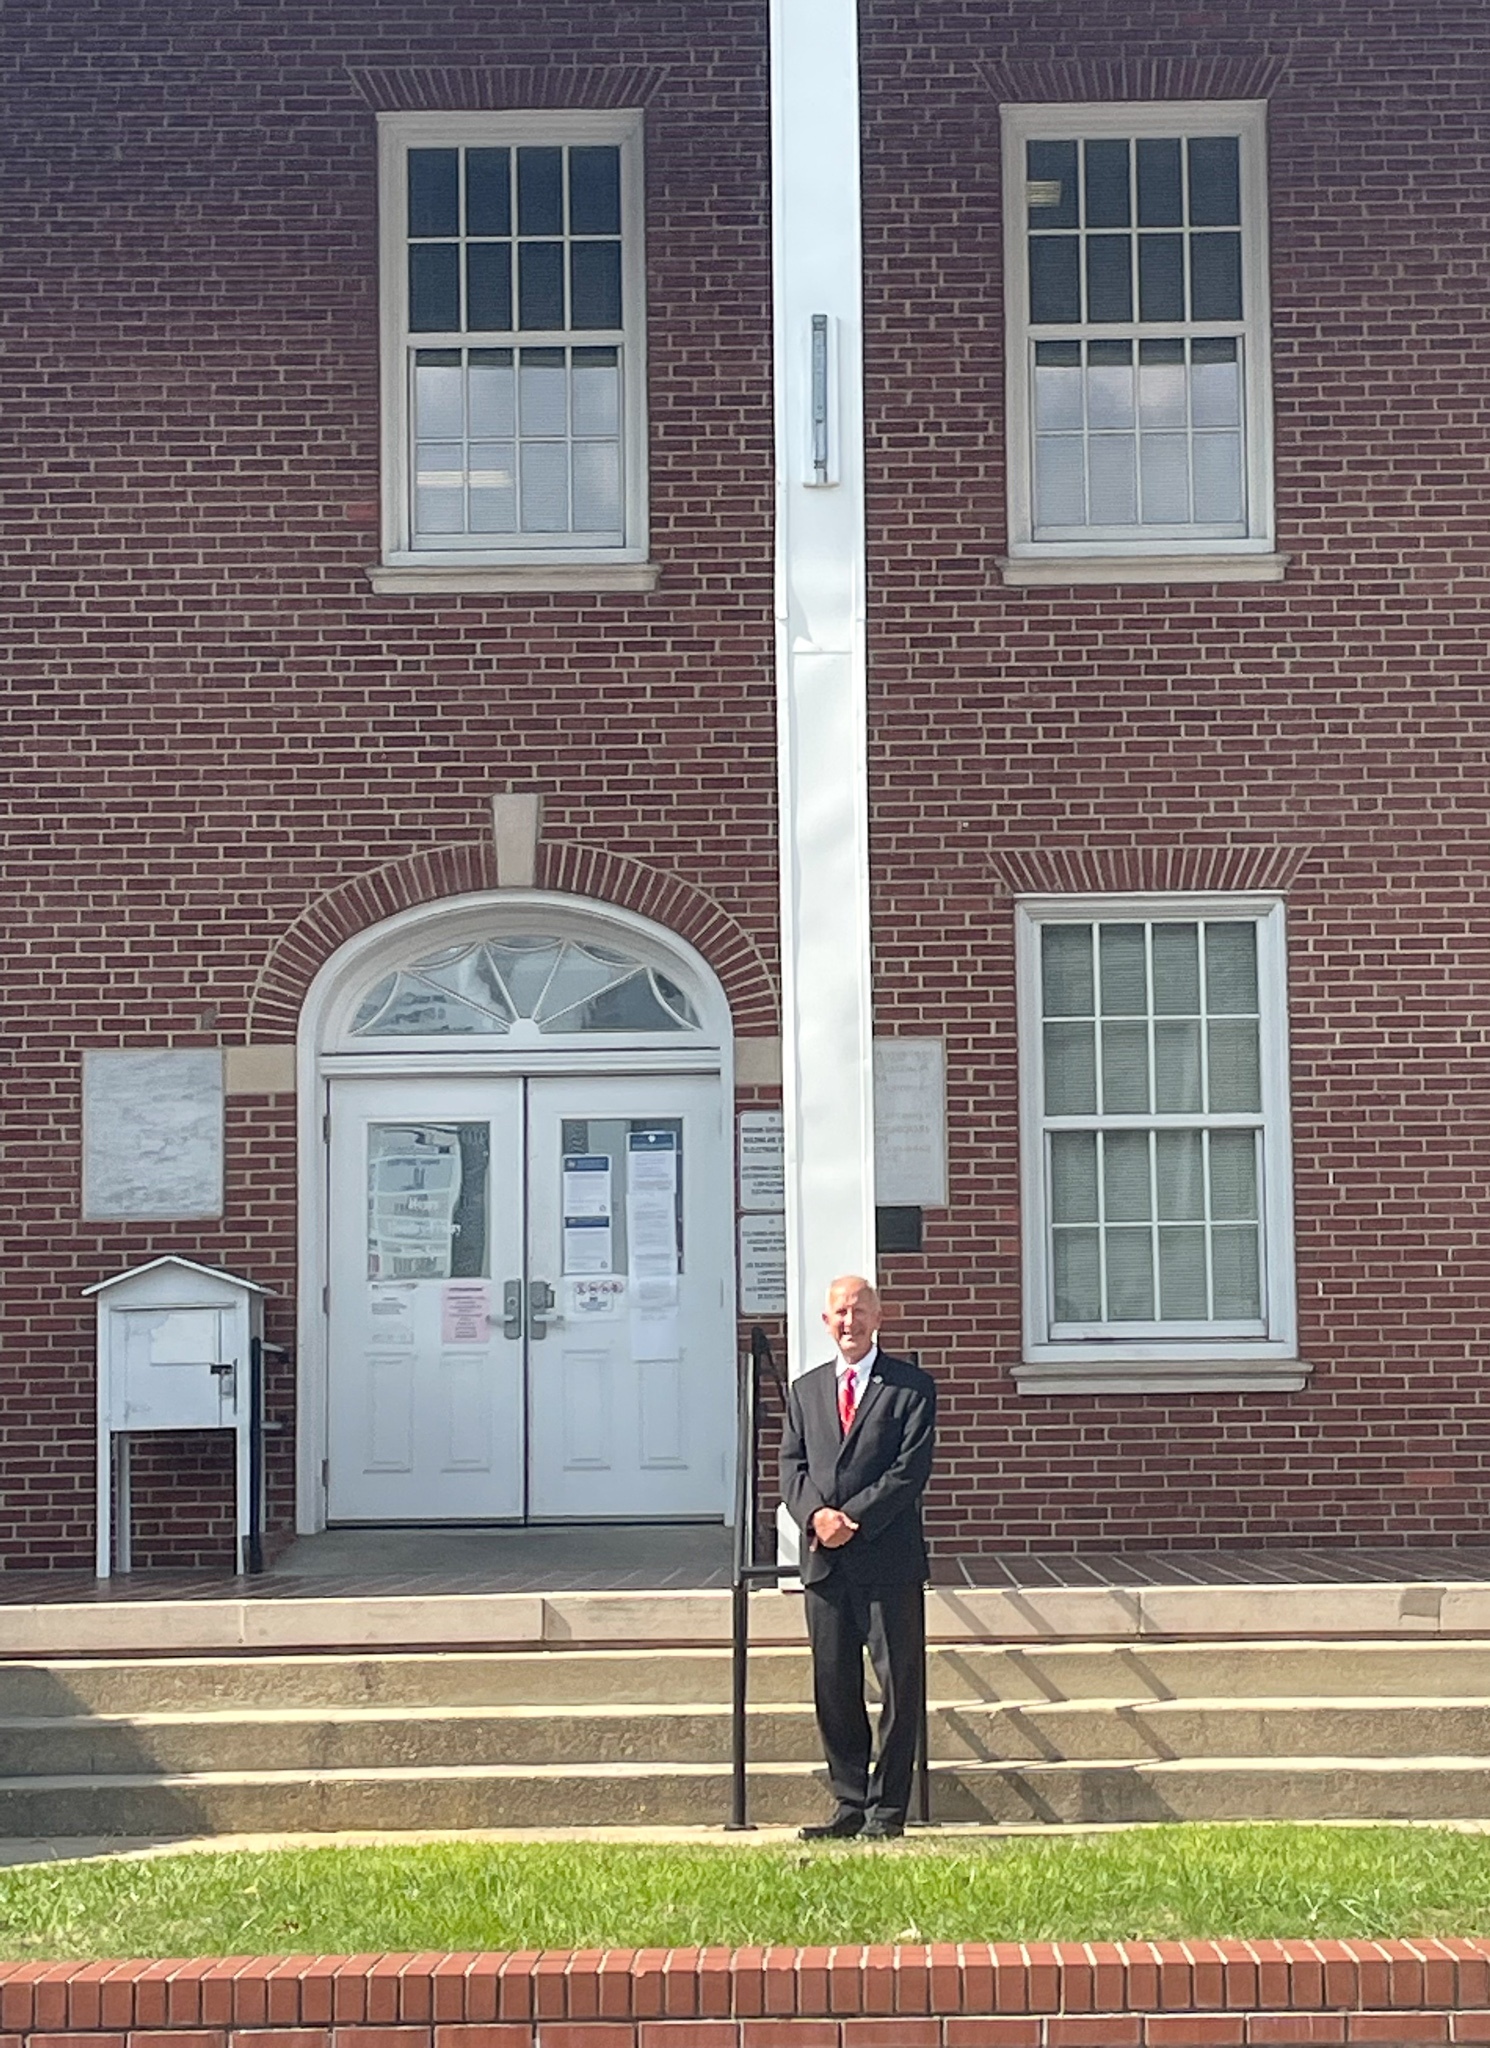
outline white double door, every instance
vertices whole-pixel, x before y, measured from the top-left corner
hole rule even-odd
[[[332,1522],[406,1522],[723,1516],[733,1423],[732,1190],[717,1078],[707,1077],[382,1078],[334,1079],[330,1093],[330,1241],[327,1505]]]

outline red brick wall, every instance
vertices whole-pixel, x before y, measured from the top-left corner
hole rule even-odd
[[[879,1029],[947,1034],[954,1205],[927,1220],[927,1253],[886,1259],[896,1344],[919,1349],[944,1384],[944,1453],[930,1513],[942,1549],[1397,1540],[1479,1535],[1487,1434],[1480,1359],[1487,1184],[1477,1102],[1487,975],[1482,708],[1486,28],[1480,7],[1402,0],[1285,9],[1238,0],[1219,25],[1170,0],[1095,7],[1087,0],[866,0],[864,56],[871,549],[871,715]],[[0,996],[14,1062],[0,1229],[4,1261],[0,1532],[5,1566],[87,1563],[93,1516],[91,1279],[164,1250],[245,1269],[276,1289],[271,1336],[293,1331],[293,1135],[286,1101],[231,1104],[227,1212],[220,1226],[88,1227],[78,1221],[80,1052],[85,1046],[241,1043],[255,982],[306,906],[394,863],[482,841],[493,787],[542,788],[553,842],[619,855],[704,893],[769,964],[775,923],[764,7],[513,0],[500,25],[474,0],[270,0],[231,12],[131,1],[102,15],[39,0],[12,41],[9,417],[27,430],[8,543],[19,571],[4,705],[13,790],[1,878],[16,909]],[[1282,1397],[1019,1398],[1011,886],[1059,858],[1089,878],[1219,877],[1288,865],[1305,1394]],[[373,104],[635,103],[648,101],[652,525],[662,584],[647,597],[372,597],[377,483]],[[1003,589],[998,98],[1270,95],[1279,541],[1294,559],[1281,586],[1067,591]],[[141,1561],[221,1561],[226,1504],[211,1452],[143,1485]],[[282,1520],[292,1492],[290,1432],[276,1441],[272,1498]],[[746,1028],[770,1030],[752,983]]]

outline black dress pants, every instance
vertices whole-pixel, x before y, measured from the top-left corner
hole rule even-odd
[[[813,1661],[815,1710],[831,1788],[841,1811],[857,1811],[872,1819],[904,1824],[913,1778],[924,1682],[924,1596],[918,1581],[878,1587],[856,1583],[837,1570],[829,1578],[804,1586],[806,1616]],[[866,1707],[863,1653],[867,1646],[881,1695],[878,1750],[871,1769],[871,1729]]]

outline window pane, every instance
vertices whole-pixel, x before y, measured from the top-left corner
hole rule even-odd
[[[1036,345],[1034,388],[1036,427],[1042,430],[1081,430],[1083,423],[1083,398],[1080,347],[1079,343],[1041,342]]]
[[[1253,1131],[1228,1132],[1214,1131],[1209,1137],[1211,1209],[1212,1218],[1223,1221],[1254,1220],[1258,1217],[1257,1142]]]
[[[1090,516],[1092,524],[1133,524],[1137,518],[1136,452],[1131,436],[1104,436],[1093,438],[1089,446],[1090,484]]]
[[[456,331],[461,328],[459,258],[458,246],[454,244],[412,245],[409,250],[409,269],[410,329],[415,332]]]
[[[1239,234],[1194,234],[1190,239],[1191,281],[1191,317],[1196,320],[1221,320],[1240,319],[1242,314],[1241,239]]]
[[[457,533],[464,531],[464,477],[461,446],[421,444],[416,449],[416,469],[414,499],[415,530],[422,535]]]
[[[546,235],[563,233],[562,177],[562,149],[550,147],[525,147],[518,150],[518,228],[522,235]]]
[[[1196,1015],[1200,1010],[1198,928],[1197,924],[1160,922],[1152,926],[1152,938],[1155,1012],[1159,1014]]]
[[[1126,235],[1091,235],[1086,240],[1087,272],[1087,319],[1093,322],[1129,321],[1132,317],[1131,238]]]
[[[1145,1023],[1104,1023],[1102,1038],[1102,1107],[1104,1113],[1110,1115],[1147,1113],[1150,1109],[1148,1061],[1148,1032]]]
[[[571,326],[578,328],[618,328],[622,325],[620,244],[616,242],[581,242],[571,245]]]
[[[1198,427],[1239,425],[1241,420],[1240,371],[1237,341],[1217,338],[1197,338],[1192,344],[1191,397],[1193,424]]]
[[[1190,220],[1192,226],[1233,226],[1240,222],[1239,165],[1239,139],[1234,136],[1222,137],[1194,137],[1188,143]]]
[[[1051,1136],[1051,1211],[1053,1221],[1058,1224],[1096,1221],[1098,1215],[1097,1192],[1097,1139],[1094,1133],[1060,1132]]]
[[[1140,467],[1142,482],[1142,516],[1145,523],[1184,523],[1189,517],[1188,442],[1184,433],[1148,433],[1140,437]]]
[[[1213,1014],[1256,1015],[1259,1008],[1257,969],[1257,928],[1250,922],[1211,922],[1205,925],[1207,1009]]]
[[[1160,1320],[1206,1320],[1208,1312],[1205,1251],[1206,1233],[1202,1227],[1161,1227],[1159,1234]]]
[[[1257,1112],[1261,1111],[1259,1042],[1257,1022],[1237,1020],[1210,1023],[1208,1029],[1209,1075],[1209,1109],[1214,1112],[1242,1111]]]
[[[418,1280],[484,1276],[487,1272],[489,1127],[480,1123],[452,1125],[372,1125],[368,1132],[368,1270],[370,1278]]]
[[[570,150],[570,230],[576,234],[619,234],[621,229],[619,151],[616,146],[576,146]]]
[[[525,532],[565,531],[569,525],[567,479],[567,447],[564,443],[530,442],[523,445],[521,457],[521,525]]]
[[[1262,1315],[1259,1234],[1255,1226],[1219,1228],[1213,1233],[1212,1252],[1215,1300],[1214,1313],[1217,1318],[1257,1320]]]
[[[470,452],[470,527],[473,532],[510,533],[516,529],[516,453],[514,443],[473,443]]]
[[[510,437],[516,432],[513,354],[512,350],[471,350],[468,376],[470,433],[481,438]]]
[[[1071,1116],[1095,1113],[1096,1107],[1094,1048],[1094,1027],[1088,1023],[1047,1023],[1044,1027],[1045,1113],[1054,1116]]]
[[[1110,1230],[1106,1240],[1108,1308],[1108,1319],[1112,1321],[1154,1321],[1153,1237],[1147,1228]]]
[[[524,436],[562,436],[567,430],[567,382],[564,350],[557,348],[547,349],[523,349],[520,359],[519,395],[521,431]]]
[[[1081,317],[1078,243],[1074,237],[1034,236],[1029,243],[1029,275],[1031,319],[1036,324],[1076,323]]]
[[[1102,1139],[1105,1217],[1109,1223],[1148,1221],[1151,1215],[1150,1144],[1148,1132],[1107,1132]]]
[[[621,528],[621,482],[619,445],[612,440],[575,443],[572,453],[573,523],[578,531],[611,532]]]
[[[613,348],[574,349],[571,371],[573,430],[576,435],[618,436],[620,428],[620,388],[618,351]]]
[[[1198,1021],[1164,1019],[1155,1024],[1155,1107],[1158,1112],[1171,1114],[1201,1111],[1202,1105],[1200,1025]]]
[[[1243,494],[1241,436],[1234,432],[1198,434],[1193,443],[1194,482],[1194,515],[1197,521],[1237,523],[1243,518]]]
[[[1057,1322],[1097,1322],[1101,1317],[1098,1233],[1095,1228],[1055,1230],[1052,1247],[1054,1315]]]
[[[449,149],[411,149],[408,153],[408,231],[411,236],[455,235],[458,231],[458,151]]]
[[[1102,1010],[1104,1015],[1143,1016],[1148,1010],[1145,953],[1145,927],[1141,924],[1114,924],[1100,926],[1100,947]]]
[[[1077,200],[1077,147],[1074,140],[1066,141],[1031,141],[1027,144],[1026,161],[1028,217],[1030,228],[1076,227],[1078,223]]]
[[[1088,423],[1093,430],[1131,429],[1135,421],[1135,407],[1131,341],[1110,342],[1094,341],[1088,347]]]
[[[466,224],[468,233],[475,236],[508,236],[511,231],[510,175],[510,151],[506,148],[471,148],[466,153]]]
[[[1130,221],[1129,181],[1129,145],[1127,140],[1089,140],[1085,145],[1085,225],[1089,228],[1128,226]]]
[[[511,246],[507,243],[476,243],[467,247],[467,324],[470,330],[505,331],[512,327]]]
[[[563,245],[559,243],[521,243],[519,247],[519,324],[523,329],[557,330],[565,327]]]
[[[1076,437],[1042,435],[1037,438],[1035,491],[1036,523],[1044,528],[1086,524],[1085,473],[1082,441]]]
[[[1139,237],[1139,268],[1140,320],[1147,322],[1183,320],[1184,314],[1183,238],[1178,235],[1145,234]]]
[[[1092,958],[1092,926],[1088,924],[1051,924],[1043,925],[1041,933],[1043,1013],[1048,1017],[1091,1016],[1094,1010],[1094,984]]]
[[[1179,226],[1182,221],[1180,143],[1178,139],[1142,138],[1136,145],[1138,192],[1138,223],[1144,227]]]
[[[422,440],[444,437],[460,437],[464,432],[463,385],[460,352],[451,351],[417,351],[415,358],[415,435]]]
[[[1197,1131],[1161,1131],[1155,1135],[1159,1219],[1166,1221],[1201,1219],[1204,1213],[1203,1151],[1201,1133]]]
[[[1187,382],[1183,342],[1145,342],[1140,347],[1139,387],[1141,424],[1147,430],[1162,428],[1184,428],[1187,423]]]

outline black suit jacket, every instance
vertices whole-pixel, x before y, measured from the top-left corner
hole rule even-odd
[[[936,1392],[932,1378],[910,1362],[881,1352],[876,1357],[849,1432],[843,1437],[838,1418],[836,1360],[807,1372],[791,1385],[781,1456],[781,1490],[789,1512],[804,1534],[800,1572],[804,1583],[820,1583],[837,1570],[867,1586],[926,1581],[928,1562],[921,1517],[921,1499],[929,1476],[934,1448]],[[845,1546],[827,1550],[812,1543],[809,1528],[812,1515],[824,1506],[838,1508],[861,1527]]]

